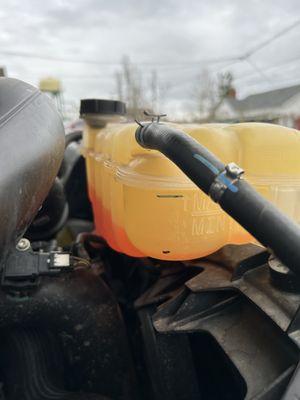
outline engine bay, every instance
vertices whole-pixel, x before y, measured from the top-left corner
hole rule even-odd
[[[298,399],[300,377],[298,369],[300,340],[299,329],[300,281],[294,261],[297,257],[296,236],[284,253],[284,248],[294,226],[282,237],[276,236],[275,218],[273,235],[268,249],[257,242],[226,245],[206,256],[187,261],[128,255],[114,249],[95,229],[95,214],[90,201],[86,161],[82,151],[83,132],[79,131],[69,133],[64,144],[62,129],[49,101],[33,90],[31,97],[19,97],[29,91],[27,84],[5,78],[0,84],[2,91],[11,94],[11,108],[0,113],[0,138],[5,152],[9,152],[16,166],[0,182],[2,232],[0,238],[2,265],[0,300],[0,365],[1,399],[10,400],[86,399],[127,400],[259,399],[263,400]],[[213,195],[219,201],[234,184],[239,188],[239,175],[230,175],[230,183],[218,193],[215,186]],[[9,132],[16,132],[25,144],[17,147],[7,139]],[[274,255],[271,245],[284,257],[288,267]],[[261,220],[254,227],[259,233]],[[42,118],[36,107],[42,108]],[[21,155],[28,148],[29,154]],[[286,220],[280,219],[282,227]]]

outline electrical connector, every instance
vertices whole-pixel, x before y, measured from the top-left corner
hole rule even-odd
[[[12,250],[7,258],[2,271],[2,277],[1,281],[2,287],[30,288],[39,285],[40,277],[45,276],[55,276],[64,272],[72,272],[78,261],[74,260],[68,252],[58,251],[53,251],[49,252],[39,251],[37,252],[32,250],[31,246],[26,246],[26,250],[18,244],[15,249]]]

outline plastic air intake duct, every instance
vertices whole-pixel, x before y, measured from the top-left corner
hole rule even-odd
[[[204,192],[220,205],[223,210],[232,217],[257,239],[261,243],[269,249],[288,267],[296,274],[300,275],[300,227],[292,220],[280,211],[272,204],[258,193],[251,185],[241,178],[243,170],[232,162],[226,166],[210,152],[187,134],[159,122],[154,122],[142,125],[136,130],[136,141],[145,148],[158,150],[171,160]]]
[[[9,250],[23,234],[44,201],[55,179],[64,154],[65,141],[64,128],[60,117],[51,99],[34,87],[19,80],[8,78],[0,78],[0,147],[1,151],[0,168],[0,263],[2,263]]]

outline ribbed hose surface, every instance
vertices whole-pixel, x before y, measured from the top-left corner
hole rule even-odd
[[[53,335],[49,333],[41,333],[35,330],[19,330],[10,332],[4,339],[2,343],[0,356],[1,360],[1,366],[4,383],[4,390],[7,400],[109,400],[98,394],[72,393],[63,389],[63,365],[60,356],[60,350]]]

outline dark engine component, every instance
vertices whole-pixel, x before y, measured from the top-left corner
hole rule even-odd
[[[82,131],[75,131],[66,135],[66,147],[63,160],[57,177],[48,195],[39,211],[26,232],[25,237],[34,242],[54,239],[68,221],[67,229],[71,236],[75,238],[82,229],[89,231],[93,228],[93,215],[91,205],[87,193],[86,169],[85,162],[80,150],[80,142],[82,135]]]
[[[59,177],[64,186],[66,197],[69,207],[69,218],[78,220],[93,221],[93,215],[91,205],[88,197],[87,190],[86,167],[84,158],[81,153],[79,141],[82,139],[82,131],[75,131],[66,135],[66,148],[63,162],[59,173]]]
[[[290,400],[298,397],[290,397],[289,393],[297,393],[299,382],[297,371],[300,355],[299,325],[300,293],[288,293],[274,286],[271,280],[268,262],[269,253],[257,245],[229,245],[208,258],[186,262],[165,262],[147,259],[135,259],[116,253],[93,235],[86,235],[84,239],[86,251],[101,259],[105,270],[104,276],[121,305],[130,339],[137,372],[141,400],[218,400]]]
[[[0,378],[4,383],[4,392],[7,400],[46,400],[55,398],[62,400],[97,399],[130,400],[135,398],[133,368],[126,338],[126,334],[118,306],[110,290],[98,275],[96,269],[92,270],[78,269],[71,274],[65,273],[58,277],[43,277],[35,291],[25,292],[0,292],[0,325],[1,333],[0,356]]]
[[[68,209],[69,209],[65,194],[63,185],[59,178],[56,178],[52,187],[47,197],[38,213],[27,231],[25,235],[29,240],[33,241],[48,240],[53,239],[62,228],[66,222],[68,217]]]
[[[19,329],[15,331],[10,331],[7,336],[2,337],[2,349],[1,353],[4,379],[6,383],[5,388],[7,398],[18,400],[49,400],[53,399],[62,400],[109,400],[108,398],[95,394],[77,393],[73,393],[64,389],[64,376],[62,350],[57,338],[50,332],[41,332],[32,328],[27,330]]]
[[[230,399],[235,400],[249,399],[272,400],[282,399],[299,361],[299,317],[300,295],[281,291],[272,286],[265,254],[251,248],[246,257],[238,246],[229,246],[234,267],[207,260],[194,261],[191,266],[202,268],[196,277],[186,280],[184,285],[175,286],[178,277],[173,276],[173,285],[170,276],[161,276],[157,282],[136,301],[143,337],[147,369],[150,377],[152,394],[148,398],[154,400]],[[296,374],[294,380],[287,392],[295,393],[300,384]],[[291,399],[298,398],[288,396],[283,399]],[[182,275],[187,273],[182,268]],[[185,269],[192,267],[186,265]]]
[[[0,167],[1,171],[0,184],[0,248],[1,260],[5,257],[11,246],[15,246],[16,242],[24,232],[42,204],[56,177],[64,153],[64,129],[58,113],[50,98],[35,88],[19,80],[7,78],[0,78],[0,144],[1,152]]]

